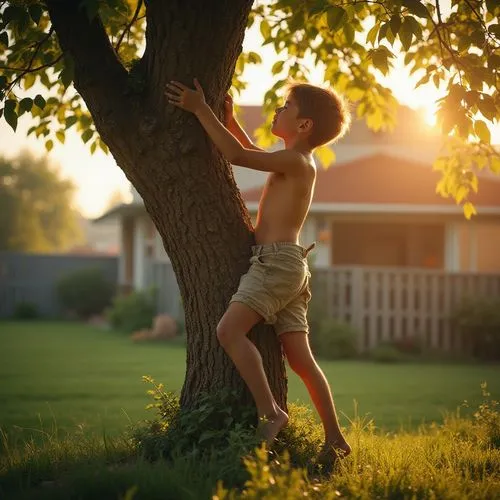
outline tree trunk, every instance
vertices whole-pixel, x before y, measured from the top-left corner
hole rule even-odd
[[[250,219],[233,178],[231,167],[219,154],[193,115],[167,104],[163,94],[165,83],[173,78],[192,86],[193,77],[198,77],[204,89],[208,104],[221,116],[223,99],[229,87],[237,58],[239,54],[252,0],[218,0],[191,2],[150,0],[147,4],[146,50],[136,70],[145,83],[140,92],[130,89],[128,74],[118,60],[98,17],[90,22],[74,2],[49,1],[49,11],[62,48],[73,57],[75,64],[75,86],[89,108],[97,128],[119,165],[143,198],[147,210],[160,234],[178,280],[185,311],[187,336],[187,370],[181,397],[182,407],[194,407],[200,393],[226,387],[237,388],[241,395],[240,405],[251,402],[250,395],[232,362],[219,345],[216,336],[216,327],[238,285],[240,276],[249,268],[250,246],[254,241]],[[269,382],[278,404],[286,408],[286,375],[280,344],[271,326],[259,325],[250,334],[262,355]]]

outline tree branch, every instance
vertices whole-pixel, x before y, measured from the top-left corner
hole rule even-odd
[[[74,86],[84,100],[91,114],[97,129],[107,144],[111,147],[113,142],[128,150],[127,140],[132,132],[137,130],[137,115],[133,113],[136,108],[128,86],[128,73],[120,62],[98,14],[90,21],[80,1],[48,0],[47,5],[51,21],[64,54],[68,54],[74,62]]]
[[[63,54],[60,54],[57,58],[49,63],[33,68],[19,68],[7,66],[0,66],[0,69],[5,70],[13,71],[15,72],[20,71],[24,71],[25,73],[24,74],[28,73],[32,73],[52,66],[58,62],[63,56]]]
[[[119,48],[122,42],[125,35],[125,34],[129,32],[133,24],[137,21],[139,13],[143,3],[143,0],[139,0],[137,3],[136,9],[131,21],[130,21],[121,35],[115,47],[115,51],[118,53]]]
[[[51,66],[58,62],[62,58],[62,54],[53,61],[49,63],[39,66],[35,68],[32,68],[33,63],[42,45],[47,42],[54,32],[54,28],[52,25],[48,32],[39,42],[35,44],[35,49],[31,57],[27,68],[20,68],[0,67],[2,69],[7,69],[13,71],[21,71],[20,75],[18,76],[10,83],[5,92],[6,96],[18,82],[28,73],[35,72],[40,70]]]

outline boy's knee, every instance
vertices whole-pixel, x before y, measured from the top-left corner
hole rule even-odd
[[[217,338],[219,342],[222,347],[225,347],[229,345],[231,341],[231,333],[225,324],[224,321],[220,321],[217,326],[216,331]]]
[[[241,328],[237,326],[231,321],[225,321],[223,317],[216,328],[216,332],[217,338],[221,346],[226,349],[247,334]]]

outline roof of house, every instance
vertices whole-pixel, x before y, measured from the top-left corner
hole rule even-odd
[[[376,154],[347,162],[334,164],[327,169],[319,168],[312,203],[382,204],[429,205],[455,205],[454,200],[436,194],[436,186],[441,176],[440,172],[433,171],[430,165],[384,154]],[[480,178],[478,194],[472,192],[468,199],[477,206],[500,207],[500,182],[490,179]],[[257,202],[260,198],[264,186],[243,191],[242,196],[245,202]]]

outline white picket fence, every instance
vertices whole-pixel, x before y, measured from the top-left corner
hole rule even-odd
[[[362,351],[375,347],[379,342],[406,338],[417,335],[421,336],[426,346],[446,350],[459,348],[459,339],[453,334],[450,316],[453,310],[464,297],[500,297],[500,275],[469,273],[454,273],[417,269],[354,267],[337,267],[331,268],[313,269],[313,300],[320,301],[320,306],[327,315],[352,324],[360,333],[358,348]]]
[[[337,266],[330,268],[312,268],[312,283],[313,303],[327,316],[350,323],[359,332],[358,349],[362,351],[373,348],[382,341],[403,339],[418,335],[422,337],[426,346],[448,351],[460,348],[459,337],[453,334],[450,315],[464,297],[500,297],[500,275],[471,273],[453,273],[440,271],[400,268],[344,267]],[[158,310],[179,317],[183,315],[179,289],[171,265],[163,262],[155,262],[150,268],[148,283],[158,287]]]

